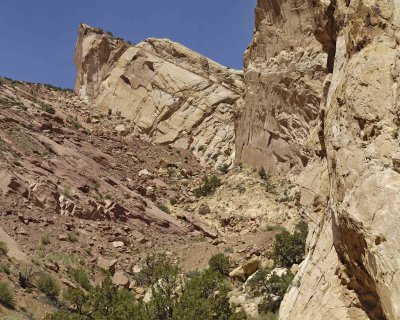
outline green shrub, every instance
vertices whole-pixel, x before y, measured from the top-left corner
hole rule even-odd
[[[263,313],[261,313],[259,318],[257,319],[260,320],[279,320],[279,313],[276,313],[268,311],[269,312]]]
[[[228,286],[220,274],[214,271],[207,269],[187,281],[180,299],[173,313],[173,319],[180,320],[194,319],[211,320],[228,320],[233,314],[229,304],[229,300],[227,296],[228,291]]]
[[[69,242],[78,242],[78,238],[76,234],[71,232],[67,233],[67,238]]]
[[[263,300],[259,306],[259,312],[264,313],[273,312],[271,313],[276,313],[279,311],[280,305],[286,292],[293,280],[294,276],[289,270],[285,275],[279,276],[274,273],[265,281],[266,296]]]
[[[267,231],[277,231],[281,232],[283,231],[287,231],[287,230],[284,226],[274,225],[267,225],[265,229]]]
[[[229,318],[229,320],[247,320],[248,318],[245,312],[246,311],[240,310],[242,311],[232,314]]]
[[[289,270],[285,275],[279,276],[275,273],[271,274],[269,269],[261,268],[248,282],[248,287],[251,292],[253,297],[260,297],[264,296],[264,298],[259,306],[259,313],[270,313],[274,314],[278,311],[282,300],[288,288],[291,284],[293,280],[294,276]]]
[[[86,303],[88,298],[84,291],[82,289],[72,288],[68,288],[66,292],[64,294],[64,299],[68,302],[76,309],[79,314],[84,314],[85,304]]]
[[[225,163],[226,164],[224,164],[220,166],[219,165],[219,169],[218,167],[219,171],[225,174],[227,174],[229,171],[229,167],[230,167],[229,165]]]
[[[217,272],[222,275],[226,276],[229,275],[229,269],[230,263],[229,258],[222,253],[220,253],[211,257],[208,264],[209,264],[209,268],[213,271]]]
[[[198,151],[200,152],[204,152],[206,150],[206,146],[204,145],[202,145],[198,147]]]
[[[49,236],[47,235],[43,236],[41,238],[41,244],[43,245],[47,245],[51,243],[50,240]]]
[[[215,175],[210,178],[206,177],[203,178],[203,182],[202,185],[193,192],[196,197],[199,198],[203,196],[207,196],[213,194],[219,186],[223,185],[222,184],[221,180],[216,176]]]
[[[166,213],[170,214],[171,213],[168,207],[165,205],[159,202],[157,202],[156,205],[159,209]]]
[[[8,253],[8,247],[6,243],[2,241],[0,241],[0,256],[6,256]]]
[[[55,110],[51,105],[43,103],[42,105],[42,109],[46,112],[50,114],[55,114],[56,112]]]
[[[46,320],[119,320],[133,319],[138,320],[186,320],[191,319],[214,320],[242,320],[246,319],[244,312],[233,314],[229,304],[228,294],[228,283],[219,273],[210,269],[200,272],[193,273],[186,281],[181,281],[178,275],[178,268],[170,262],[166,255],[157,255],[146,258],[146,265],[140,273],[137,280],[138,284],[150,287],[152,291],[152,299],[148,302],[135,302],[131,293],[124,289],[119,289],[112,285],[110,278],[106,277],[100,286],[93,287],[87,292],[80,289],[68,289],[64,295],[67,304],[64,310],[60,310],[46,317]],[[181,296],[178,295],[177,290],[181,285]]]
[[[33,272],[32,267],[28,266],[24,266],[26,267],[21,268],[21,271],[19,271],[18,278],[19,283],[22,289],[23,288],[28,288],[32,285],[31,280]]]
[[[54,299],[56,299],[60,293],[60,289],[56,281],[49,275],[42,275],[39,279],[37,285],[38,289],[48,297]]]
[[[198,210],[198,214],[201,215],[205,215],[210,214],[211,211],[208,205],[204,204],[201,204]]]
[[[139,273],[137,274],[136,279],[138,284],[144,286],[149,286],[155,284],[159,279],[164,278],[173,279],[177,277],[179,268],[173,264],[167,257],[165,254],[158,254],[156,255],[152,255],[147,257],[145,261],[145,265]]]
[[[0,283],[0,304],[1,304],[6,307],[13,307],[14,305],[13,297],[12,292],[7,283],[1,282]]]
[[[284,267],[289,268],[294,264],[298,264],[304,259],[306,240],[308,231],[308,227],[305,222],[301,222],[296,225],[294,233],[290,234],[286,229],[275,236],[275,241],[273,253],[273,258],[276,265]]]
[[[88,291],[90,290],[92,286],[90,282],[89,278],[86,271],[82,268],[78,268],[76,269],[70,269],[68,272],[68,273],[72,280],[73,280],[78,284],[84,289]]]
[[[0,272],[3,272],[8,275],[12,272],[11,271],[9,265],[5,264],[0,264]]]
[[[270,176],[270,174],[266,172],[264,168],[263,167],[259,169],[258,173],[261,179],[264,180],[268,180]]]

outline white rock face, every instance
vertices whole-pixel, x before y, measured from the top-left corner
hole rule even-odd
[[[322,47],[313,34],[313,11],[310,1],[258,0],[256,10],[256,25],[253,41],[245,54],[245,64],[244,75],[245,83],[244,104],[236,123],[236,163],[242,162],[258,168],[262,167],[274,174],[285,175],[289,172],[297,172],[307,165],[308,161],[319,151],[319,144],[312,146],[310,141],[314,139],[318,142],[317,133],[312,131],[319,125],[319,111],[323,82],[327,72],[327,54],[323,52]]]
[[[388,0],[376,1],[340,1],[315,1],[315,30],[323,43],[333,37],[335,41],[334,68],[327,94],[323,119],[324,135],[323,139],[326,149],[329,178],[329,204],[326,214],[315,221],[314,233],[310,237],[310,251],[297,276],[300,286],[291,290],[281,306],[280,319],[400,319],[400,267],[399,250],[400,226],[398,217],[400,213],[400,177],[397,158],[400,150],[398,135],[400,110],[398,87],[400,73],[400,48],[399,44],[400,16],[400,3]]]
[[[93,107],[105,113],[120,113],[124,117],[131,120],[132,132],[158,144],[169,144],[179,147],[193,150],[195,154],[205,162],[218,166],[223,163],[231,164],[234,158],[234,112],[242,94],[242,72],[226,68],[183,46],[166,39],[148,39],[136,45],[131,45],[100,30],[81,24],[75,54],[75,63],[78,71],[75,86],[75,90],[83,100],[91,102]]]

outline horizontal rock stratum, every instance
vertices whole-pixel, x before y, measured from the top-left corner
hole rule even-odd
[[[75,90],[84,101],[89,102],[96,109],[104,113],[119,113],[130,121],[128,125],[134,134],[158,144],[170,144],[181,148],[194,150],[195,155],[205,162],[217,166],[225,163],[230,165],[234,158],[234,112],[242,94],[242,72],[227,68],[181,45],[166,39],[148,39],[134,46],[101,30],[81,23],[75,53],[75,63],[77,70]]]

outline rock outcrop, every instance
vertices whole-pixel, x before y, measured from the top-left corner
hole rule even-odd
[[[256,9],[256,24],[254,37],[252,42],[245,54],[245,68],[244,72],[245,86],[244,103],[236,124],[236,163],[242,162],[257,167],[263,167],[272,173],[278,173],[284,175],[290,171],[295,171],[306,166],[310,158],[320,149],[311,143],[318,140],[315,130],[318,124],[319,109],[323,82],[327,72],[327,54],[323,52],[322,47],[313,34],[313,9],[309,1],[259,0]]]
[[[234,158],[234,113],[236,106],[240,104],[242,92],[242,72],[226,68],[183,46],[166,39],[148,39],[136,45],[131,44],[113,37],[112,34],[81,24],[79,31],[79,37],[76,45],[75,60],[77,71],[75,90],[83,100],[90,102],[93,107],[106,114],[118,114],[127,119],[126,127],[134,134],[158,144],[168,144],[191,150],[204,162],[217,166],[223,163],[230,165]]]
[[[253,41],[245,55],[245,88],[244,103],[236,124],[236,160],[257,167],[264,167],[273,173],[297,179],[303,189],[300,202],[310,223],[307,256],[294,280],[299,286],[293,286],[283,301],[280,312],[280,319],[400,319],[400,263],[398,257],[400,235],[398,221],[400,197],[398,191],[400,186],[399,163],[400,146],[399,142],[400,112],[398,97],[398,80],[400,73],[400,5],[394,1],[333,0],[327,1],[258,0],[256,12],[256,28]]]
[[[398,161],[400,147],[398,138],[400,113],[398,91],[400,47],[400,4],[394,1],[358,1],[338,1],[314,1],[315,35],[325,48],[332,48],[332,39],[336,50],[329,52],[333,70],[326,82],[330,83],[323,114],[324,126],[323,143],[326,149],[330,185],[328,211],[317,221],[315,231],[311,236],[309,253],[296,278],[301,285],[297,288],[292,288],[281,306],[281,319],[400,319],[400,262],[398,258],[400,230],[398,222],[400,198],[399,194],[400,180]]]

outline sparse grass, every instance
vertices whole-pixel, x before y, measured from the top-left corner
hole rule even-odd
[[[0,304],[1,304],[6,307],[11,308],[15,307],[14,306],[13,295],[11,290],[8,284],[3,282],[0,282]]]
[[[51,254],[46,256],[46,260],[48,261],[55,262],[62,265],[71,265],[75,264],[79,261],[80,257],[79,255],[63,254]]]
[[[168,207],[165,205],[159,202],[157,202],[156,205],[159,209],[166,213],[170,214],[171,213]]]
[[[139,196],[135,198],[142,203],[146,208],[148,204],[147,203],[147,202],[143,197]]]
[[[287,229],[285,227],[277,225],[267,225],[265,229],[267,231],[279,231],[277,232],[287,231]]]
[[[9,265],[5,264],[1,264],[0,267],[0,272],[2,272],[8,275],[12,274],[11,273],[11,271]]]
[[[41,244],[44,245],[49,245],[51,243],[50,239],[48,235],[44,235],[46,236],[42,236],[41,239]]]
[[[79,269],[70,269],[68,272],[68,273],[72,280],[73,280],[78,284],[84,289],[88,291],[92,288],[87,272],[82,268],[77,268]]]
[[[66,121],[72,125],[77,129],[83,128],[82,127],[82,126],[79,122],[77,116],[68,115]]]
[[[31,279],[32,279],[33,271],[32,267],[28,266],[24,266],[19,272],[18,277],[19,284],[21,287],[22,288],[28,288],[32,286]]]
[[[78,242],[78,235],[77,237],[76,233],[70,232],[68,233],[67,234],[67,238],[69,242],[74,242],[72,243]]]
[[[2,241],[0,241],[0,256],[6,256],[8,253],[8,247],[6,243]]]
[[[45,103],[41,103],[41,106],[44,111],[50,114],[54,115],[56,112],[56,111],[53,106],[50,105]]]
[[[48,297],[53,299],[57,298],[60,292],[60,290],[59,286],[54,278],[47,274],[45,274],[40,277],[37,284],[38,289]]]
[[[194,242],[205,242],[207,239],[205,237],[201,236],[192,236],[190,239]]]
[[[68,187],[64,187],[61,191],[60,193],[62,193],[60,194],[67,198],[71,198],[73,195],[73,194],[70,188]]]

